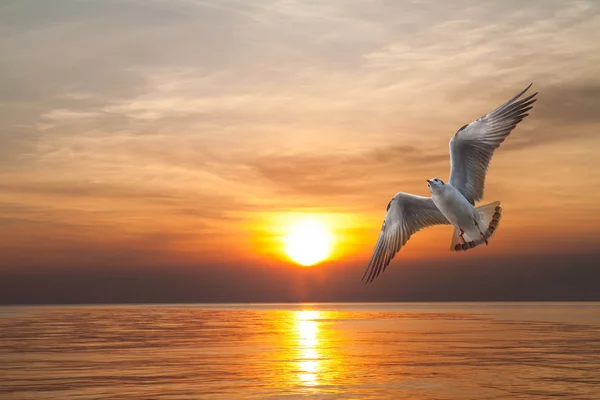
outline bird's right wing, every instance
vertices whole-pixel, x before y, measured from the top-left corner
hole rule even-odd
[[[494,152],[507,137],[520,121],[526,117],[534,102],[537,93],[521,98],[521,96],[531,87],[531,83],[527,88],[508,101],[482,117],[461,128],[450,141],[451,173],[449,183],[459,190],[471,204],[482,199],[486,174],[489,165]]]
[[[422,197],[400,192],[395,195],[388,205],[387,212],[372,256],[362,278],[367,284],[385,270],[394,256],[413,234],[422,229],[429,226],[449,223],[448,221],[435,205],[431,197]]]

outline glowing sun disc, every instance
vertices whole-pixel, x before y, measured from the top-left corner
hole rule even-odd
[[[303,266],[310,266],[315,264],[328,258],[331,253],[332,243],[332,236],[328,228],[322,221],[311,219],[301,219],[290,225],[287,234],[284,238],[284,251],[293,261]]]

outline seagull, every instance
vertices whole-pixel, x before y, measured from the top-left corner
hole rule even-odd
[[[490,239],[498,228],[502,213],[499,201],[476,207],[475,203],[483,198],[485,176],[494,152],[522,120],[526,117],[536,99],[537,92],[521,98],[531,87],[532,82],[525,90],[487,114],[460,128],[449,142],[451,171],[448,183],[436,178],[426,180],[432,197],[424,197],[402,192],[397,193],[387,205],[387,212],[375,247],[362,279],[366,283],[372,282],[389,264],[396,254],[414,233],[424,228],[435,225],[453,225],[454,231],[450,251],[466,251],[483,244],[488,245]]]

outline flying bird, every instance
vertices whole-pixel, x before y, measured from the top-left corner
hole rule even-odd
[[[508,101],[487,114],[460,128],[449,141],[451,170],[449,180],[445,182],[438,178],[426,179],[432,197],[424,197],[402,192],[397,193],[388,203],[386,215],[372,256],[362,278],[365,283],[372,282],[389,264],[396,254],[414,233],[428,226],[450,224],[454,229],[450,251],[467,251],[485,243],[487,246],[493,234],[497,231],[502,214],[502,209],[499,201],[476,207],[475,203],[483,198],[485,176],[494,152],[520,122],[526,117],[536,99],[537,92],[522,98],[532,85],[531,83],[527,88]]]

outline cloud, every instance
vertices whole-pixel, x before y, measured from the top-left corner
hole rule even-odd
[[[448,155],[428,154],[412,146],[398,145],[357,153],[347,154],[310,155],[302,154],[283,156],[265,156],[249,161],[247,165],[284,192],[315,197],[347,196],[354,197],[373,197],[377,195],[391,196],[394,187],[401,187],[403,183],[413,185],[419,176],[428,176],[427,171],[433,171],[443,163],[449,164]]]
[[[598,111],[600,108],[600,82],[589,82],[591,83],[580,82],[580,83],[568,85],[556,85],[545,89],[543,95],[543,101],[536,105],[536,116],[541,119],[550,121],[550,123],[558,123],[567,128],[570,126],[582,126],[600,123],[600,115]]]
[[[134,198],[151,199],[173,199],[178,198],[171,194],[140,187],[122,187],[114,185],[104,184],[99,183],[63,181],[58,180],[54,182],[24,182],[8,184],[0,184],[0,190],[4,193],[25,194],[29,194],[46,197],[64,197],[68,198],[81,197],[91,197],[95,198],[102,197],[121,199],[130,199]]]
[[[14,260],[48,236],[57,255],[110,253],[113,245],[119,255],[127,244],[150,260],[155,245],[174,257],[198,248],[198,254],[212,256],[211,252],[247,256],[246,230],[266,212],[286,212],[300,207],[355,214],[364,222],[398,190],[426,194],[423,178],[448,176],[448,141],[457,128],[491,110],[533,80],[541,94],[531,114],[501,147],[492,164],[488,191],[519,211],[519,221],[534,221],[542,232],[552,232],[558,222],[568,235],[579,234],[600,215],[593,199],[600,182],[593,151],[598,145],[598,103],[600,82],[599,5],[594,1],[464,2],[383,1],[371,2],[337,0],[328,2],[215,0],[167,0],[78,1],[58,0],[50,5],[27,1],[0,4],[0,53],[8,55],[0,63],[0,213],[15,234],[4,237]],[[112,243],[101,240],[114,235]]]

